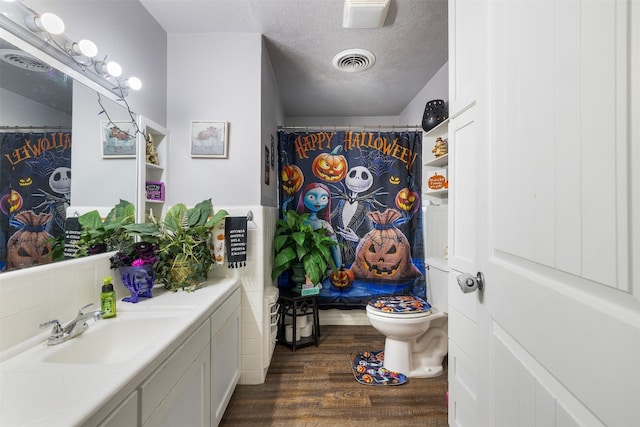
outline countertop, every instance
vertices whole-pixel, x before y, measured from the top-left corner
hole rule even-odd
[[[72,345],[74,340],[82,339],[82,335],[55,346],[49,346],[40,338],[39,342],[25,344],[25,351],[0,363],[0,423],[1,427],[20,426],[69,426],[80,425],[88,420],[106,404],[114,398],[123,398],[133,391],[139,383],[151,373],[205,320],[239,287],[238,279],[213,279],[194,292],[172,292],[156,288],[152,298],[142,300],[136,304],[117,301],[117,318],[99,320],[94,327],[92,320],[86,334],[100,322],[109,322],[134,316],[139,318],[152,313],[166,313],[171,316],[171,321],[163,324],[163,329],[156,338],[131,360],[97,364],[85,363],[49,363],[41,360],[42,354],[63,350],[65,345]]]

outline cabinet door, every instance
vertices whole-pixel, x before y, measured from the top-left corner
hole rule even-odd
[[[210,426],[210,412],[209,408],[210,400],[210,347],[208,344],[176,384],[144,425],[146,427],[200,426],[205,427]]]
[[[209,414],[208,406],[204,407],[204,414],[202,404],[208,404],[210,393],[210,376],[209,367],[210,323],[208,319],[188,339],[185,343],[168,358],[166,362],[157,369],[140,387],[141,397],[140,413],[142,425],[172,425],[164,423],[163,418],[172,419],[174,409],[180,411],[188,406],[190,414],[198,420],[208,420]],[[174,425],[201,425],[200,421],[194,424],[185,424],[179,423]],[[207,358],[206,362],[201,358]]]
[[[222,417],[240,377],[240,307],[238,302],[235,309],[213,336],[211,346],[211,411],[212,425],[218,425]],[[215,327],[217,321],[216,312],[212,318],[212,323]],[[231,305],[231,302],[226,303]]]
[[[102,427],[113,427],[132,426],[136,426],[138,418],[137,391],[134,391],[108,416],[97,426]]]

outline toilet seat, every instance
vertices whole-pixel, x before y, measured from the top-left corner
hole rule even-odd
[[[393,318],[417,318],[429,316],[432,312],[430,304],[421,298],[416,296],[384,296],[371,299],[367,305],[366,310],[370,315]]]

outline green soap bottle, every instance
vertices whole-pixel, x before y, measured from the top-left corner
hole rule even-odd
[[[100,297],[101,303],[101,309],[103,313],[103,318],[111,318],[116,316],[116,299],[115,292],[111,283],[111,277],[105,277],[103,280],[103,284],[101,293]]]

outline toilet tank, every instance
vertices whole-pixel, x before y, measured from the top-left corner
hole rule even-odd
[[[430,304],[438,310],[445,313],[448,313],[448,276],[449,268],[444,264],[436,263],[428,264],[427,277],[427,299]]]

